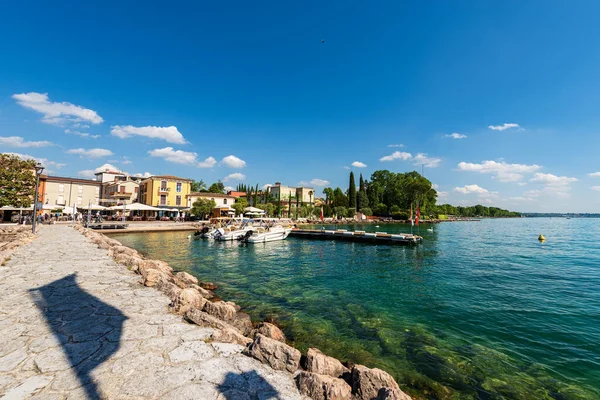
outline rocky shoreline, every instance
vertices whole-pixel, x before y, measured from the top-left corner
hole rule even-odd
[[[243,353],[258,360],[274,369],[292,374],[300,393],[314,399],[395,400],[408,400],[412,398],[402,391],[391,375],[382,370],[340,361],[324,354],[317,349],[311,348],[304,355],[298,350],[288,345],[284,333],[276,326],[268,322],[252,323],[250,316],[234,303],[217,299],[212,291],[217,287],[209,282],[201,282],[195,277],[185,272],[176,272],[164,261],[147,259],[135,250],[123,245],[118,241],[79,225],[73,227],[87,237],[101,249],[105,249],[114,260],[141,276],[143,285],[153,287],[168,296],[171,301],[170,308],[171,312],[182,316],[188,321],[203,327],[215,328],[212,340],[245,346]]]
[[[0,266],[2,266],[9,260],[11,255],[17,248],[30,242],[35,239],[35,235],[31,231],[30,226],[22,225],[14,225],[10,226],[0,226]]]

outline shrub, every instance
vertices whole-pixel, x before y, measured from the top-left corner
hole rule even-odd
[[[373,211],[369,208],[367,207],[360,209],[360,212],[366,216],[371,216],[373,215]]]
[[[381,202],[374,207],[373,212],[374,215],[387,215],[387,206]]]

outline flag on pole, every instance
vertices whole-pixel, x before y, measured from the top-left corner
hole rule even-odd
[[[411,226],[415,225],[414,224],[413,217],[413,209],[412,204],[411,202],[410,211],[410,216]]]
[[[416,217],[415,221],[417,226],[419,225],[420,211],[419,205],[417,203],[416,210]]]
[[[320,218],[322,222],[324,221],[324,217],[323,208],[321,205],[320,214]]]

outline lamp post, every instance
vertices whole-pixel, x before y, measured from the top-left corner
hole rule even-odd
[[[44,168],[39,162],[35,165],[36,180],[35,191],[33,210],[32,227],[32,233],[35,234],[36,223],[37,217],[38,192],[39,188],[39,178]]]

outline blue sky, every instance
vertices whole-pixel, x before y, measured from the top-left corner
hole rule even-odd
[[[600,112],[599,2],[506,1],[502,2],[338,2],[234,2],[200,3],[103,2],[101,7],[82,3],[5,2],[0,8],[0,150],[41,158],[54,175],[82,176],[107,163],[130,173],[172,174],[212,182],[222,178],[229,187],[240,182],[263,185],[278,181],[291,185],[311,182],[320,193],[321,185],[347,187],[348,167],[367,177],[378,168],[401,172],[424,169],[426,176],[439,187],[441,203],[494,205],[521,211],[600,212]]]

